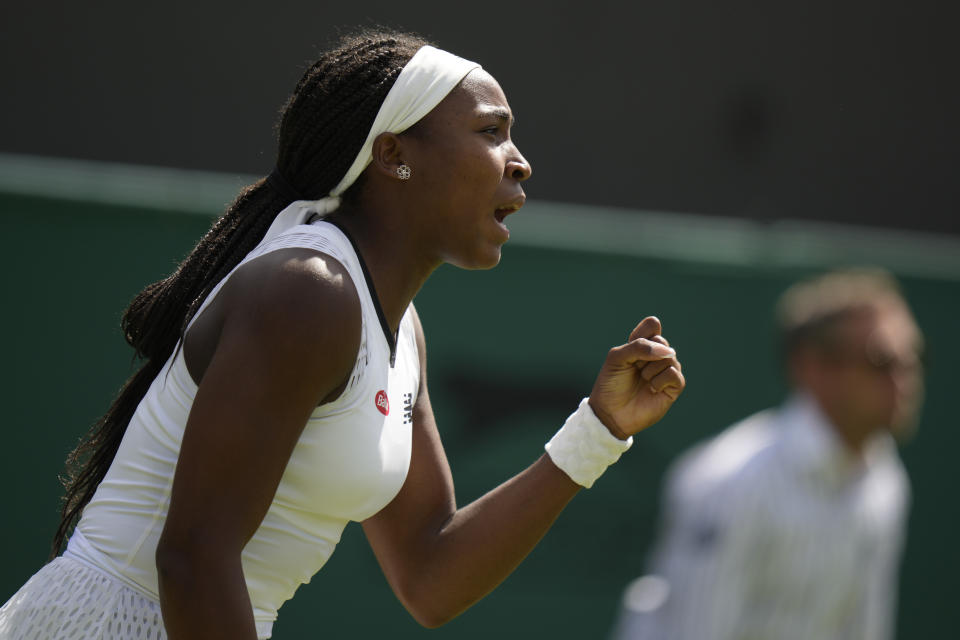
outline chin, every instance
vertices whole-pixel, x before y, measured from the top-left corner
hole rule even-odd
[[[891,422],[889,430],[896,440],[902,443],[910,440],[916,432],[919,425],[919,411],[908,411],[897,415]]]
[[[488,270],[494,268],[499,264],[501,257],[501,251],[499,246],[495,251],[475,255],[467,257],[460,256],[451,258],[447,262],[462,269],[469,270]]]

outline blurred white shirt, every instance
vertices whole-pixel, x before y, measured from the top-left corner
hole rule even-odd
[[[650,573],[628,588],[613,636],[614,640],[879,640],[893,636],[898,568],[909,501],[909,483],[891,437],[883,435],[871,442],[861,460],[852,459],[812,399],[797,395],[781,408],[756,414],[682,456],[669,472],[664,498],[661,536],[651,558]]]

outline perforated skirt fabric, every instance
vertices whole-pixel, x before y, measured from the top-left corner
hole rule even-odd
[[[59,557],[38,571],[0,610],[0,640],[166,640],[159,603],[143,595],[116,579],[70,557]]]

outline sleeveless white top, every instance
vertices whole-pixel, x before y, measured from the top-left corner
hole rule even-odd
[[[292,247],[310,248],[335,258],[346,268],[358,292],[362,310],[361,343],[349,382],[338,399],[314,409],[290,458],[270,508],[241,556],[259,637],[268,637],[279,606],[328,561],[348,521],[361,521],[377,513],[398,493],[406,477],[411,453],[411,419],[420,379],[419,361],[412,316],[408,309],[401,322],[394,351],[362,262],[348,237],[332,224],[322,221],[294,227],[251,251],[240,265],[269,252]],[[175,351],[138,406],[109,471],[89,503],[69,543],[67,554],[101,569],[151,598],[159,599],[155,552],[169,506],[170,492],[184,429],[197,389],[187,369],[182,348]],[[194,317],[199,316],[233,272],[210,293]]]

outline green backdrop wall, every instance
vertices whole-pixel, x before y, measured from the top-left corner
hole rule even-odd
[[[731,236],[715,232],[699,254],[681,240],[699,234],[693,219],[626,218],[588,207],[534,203],[517,217],[500,267],[481,273],[441,267],[416,300],[428,339],[432,399],[456,480],[458,501],[463,505],[540,456],[542,446],[589,388],[608,346],[622,342],[634,323],[647,314],[658,314],[684,362],[689,389],[665,420],[638,438],[634,448],[591,489],[576,498],[538,548],[498,590],[452,623],[436,631],[421,630],[394,600],[357,525],[351,525],[331,562],[284,607],[274,633],[277,639],[322,637],[471,638],[506,637],[602,638],[610,631],[623,587],[640,572],[653,535],[661,478],[666,465],[687,446],[748,413],[782,400],[784,389],[775,352],[771,306],[781,290],[798,277],[853,256],[893,264],[931,346],[926,407],[918,435],[901,449],[916,494],[901,578],[900,638],[943,637],[945,626],[957,624],[951,596],[960,558],[953,536],[959,523],[953,469],[960,442],[952,401],[957,381],[953,364],[960,352],[960,274],[950,242],[908,256],[876,242],[808,261],[785,261],[755,245],[771,235],[752,236],[751,244],[730,250]],[[0,481],[5,497],[0,538],[0,603],[43,564],[57,517],[60,472],[65,454],[106,406],[131,369],[131,355],[118,332],[119,316],[131,297],[146,284],[167,274],[207,228],[215,211],[203,197],[174,200],[104,191],[50,187],[51,198],[8,183],[0,197],[4,247],[0,257],[3,300],[3,445],[0,449]],[[622,238],[639,219],[649,223],[631,244],[650,250],[603,249],[603,233]],[[812,234],[807,241],[828,246],[837,236]],[[909,267],[930,263],[931,255],[940,255],[940,269]],[[722,259],[752,253],[766,259]],[[847,228],[847,237],[869,237]]]

